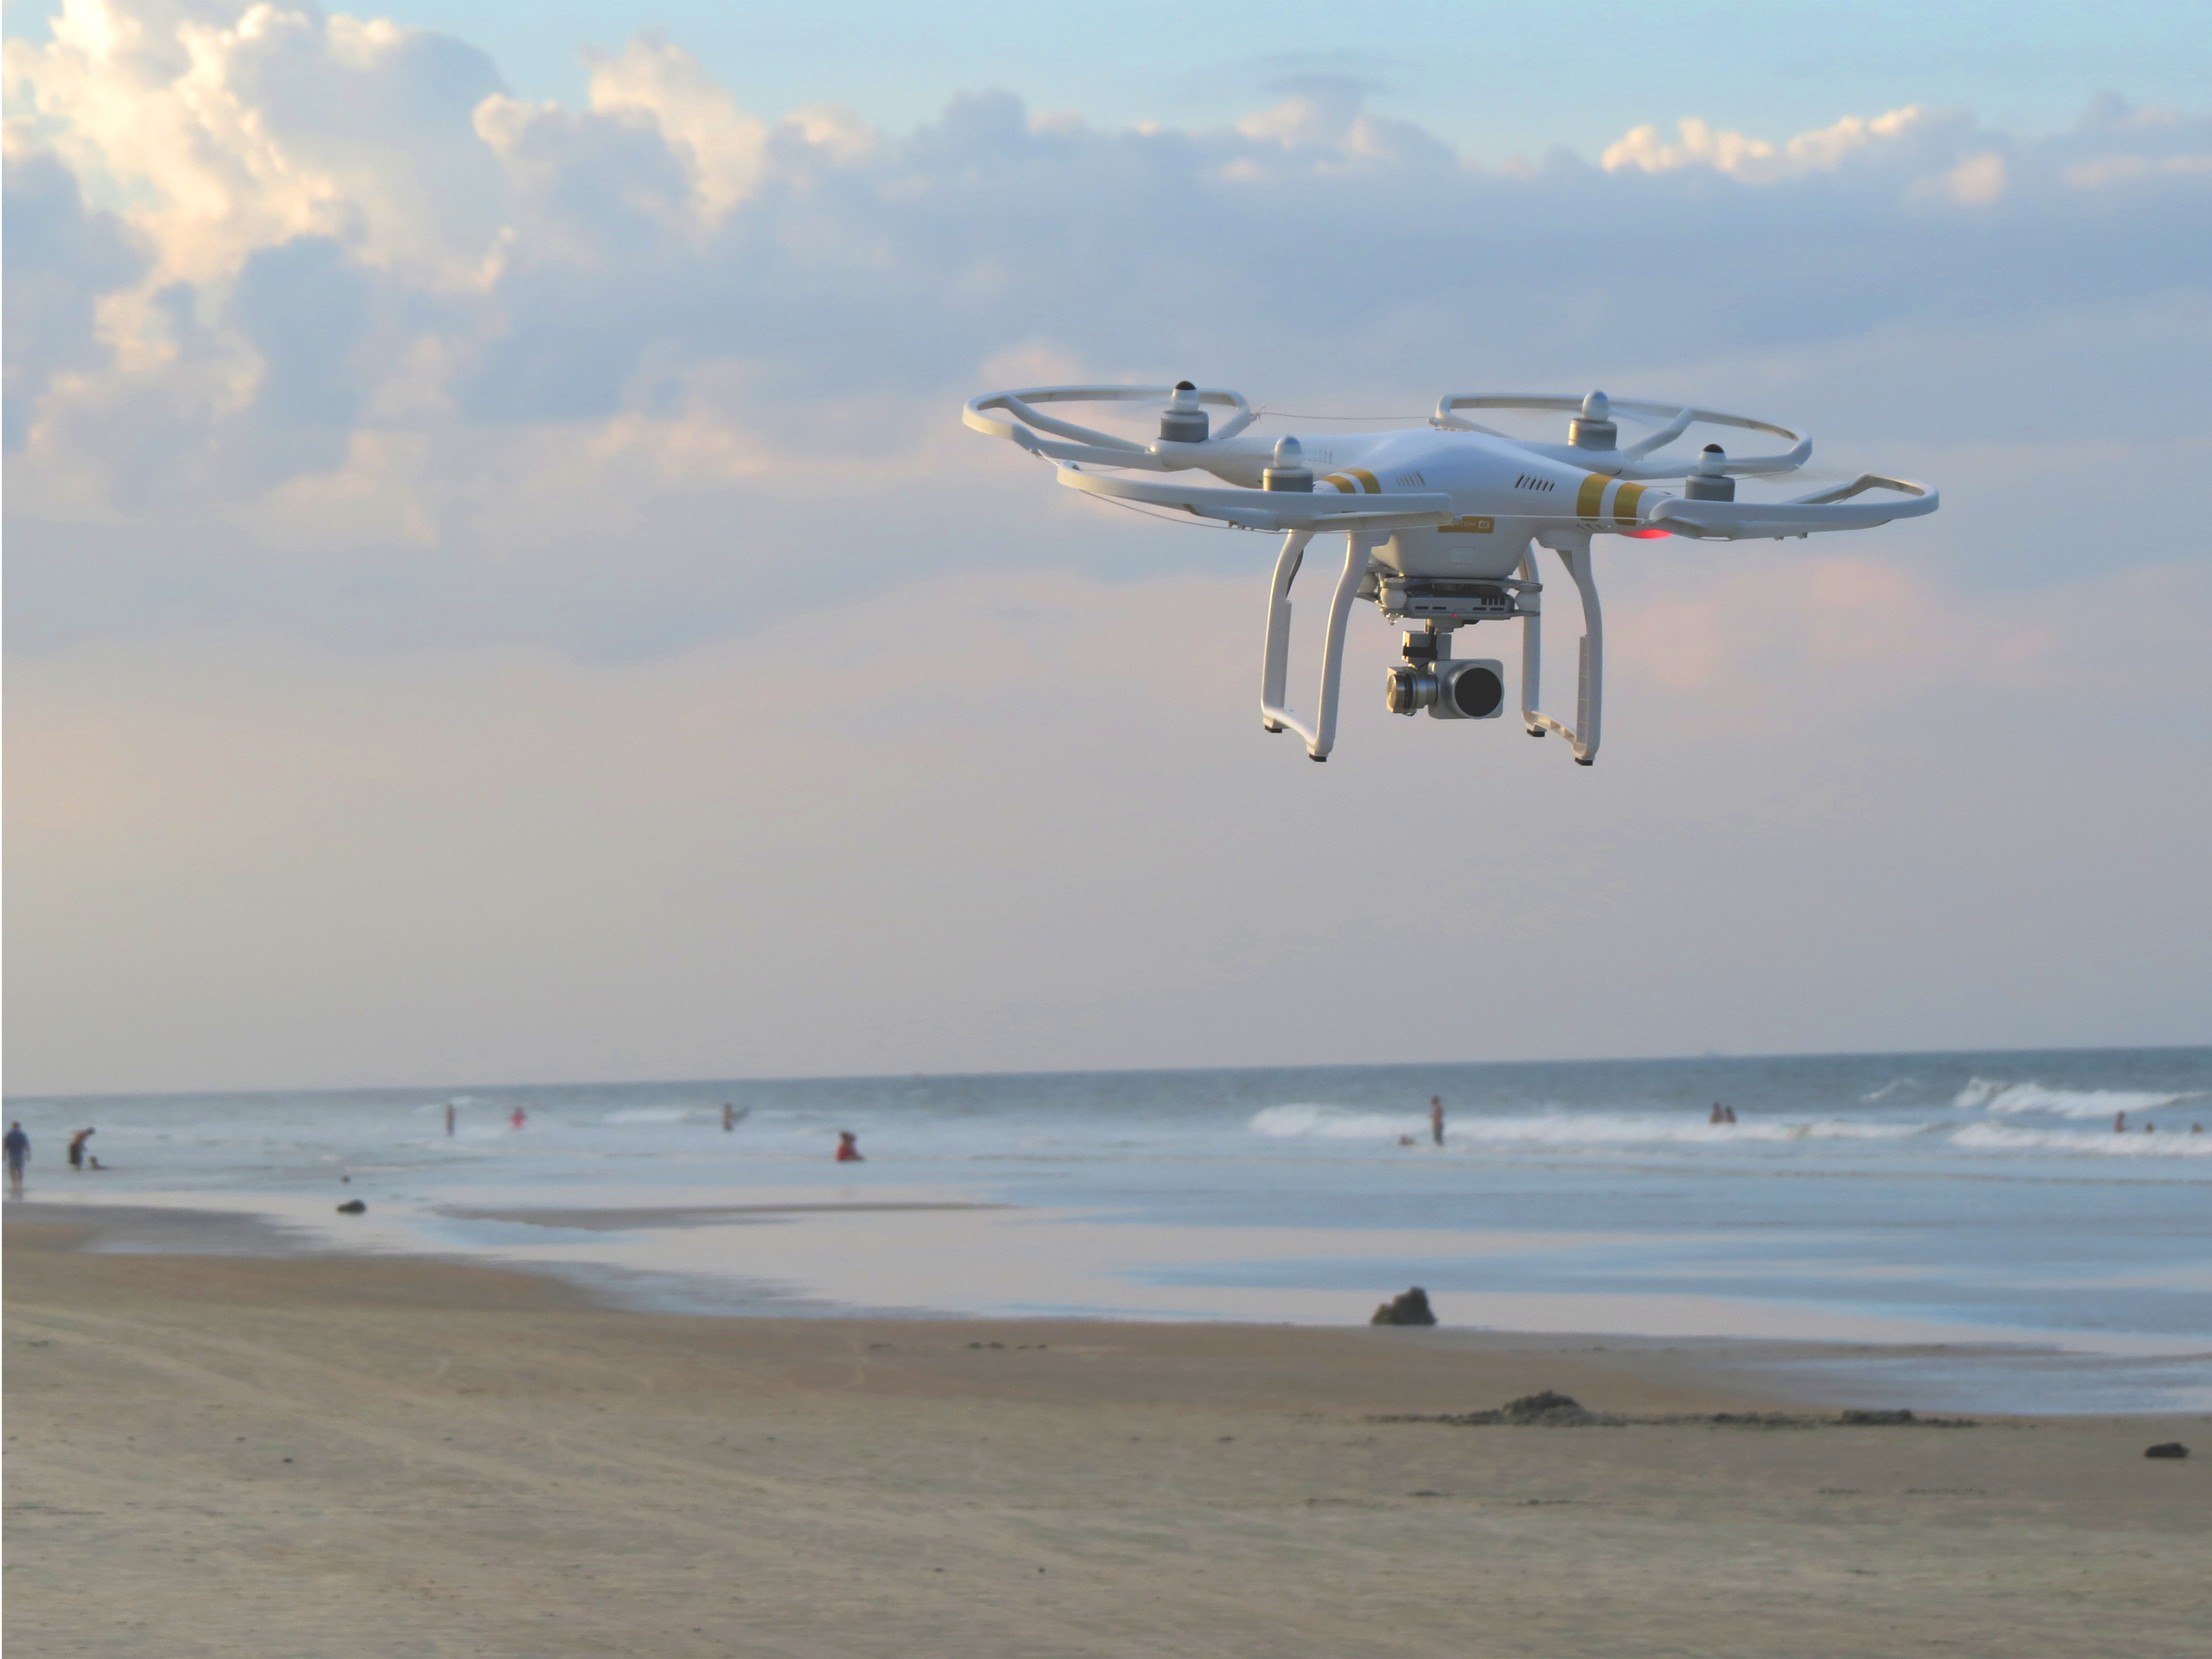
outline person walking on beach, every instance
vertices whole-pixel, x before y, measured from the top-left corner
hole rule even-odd
[[[1433,1142],[1437,1147],[1444,1145],[1444,1132],[1445,1113],[1440,1097],[1432,1095],[1431,1101],[1430,1120]]]
[[[20,1199],[22,1195],[25,1167],[30,1154],[30,1140],[18,1121],[12,1123],[4,1138],[4,1149],[10,1195]]]
[[[87,1152],[86,1142],[95,1131],[89,1127],[73,1133],[68,1143],[66,1155],[69,1165],[73,1170],[81,1171],[84,1169]]]
[[[835,1154],[835,1161],[841,1163],[866,1161],[858,1148],[855,1133],[848,1130],[839,1131],[839,1143]]]

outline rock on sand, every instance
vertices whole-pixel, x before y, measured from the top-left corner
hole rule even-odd
[[[1433,1326],[1437,1322],[1423,1287],[1415,1286],[1377,1308],[1370,1322],[1372,1326]]]

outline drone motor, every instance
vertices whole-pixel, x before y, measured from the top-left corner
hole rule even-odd
[[[1612,452],[1619,447],[1619,428],[1612,415],[1610,401],[1602,391],[1593,391],[1583,399],[1579,417],[1569,422],[1569,440],[1571,448]]]
[[[1186,380],[1176,383],[1168,405],[1160,416],[1159,436],[1163,441],[1201,444],[1207,441],[1210,434],[1210,418],[1200,404],[1197,391],[1193,382]]]
[[[1735,500],[1736,486],[1735,478],[1725,472],[1726,455],[1718,444],[1707,444],[1701,452],[1693,471],[1684,478],[1684,497],[1691,501],[1731,501]]]

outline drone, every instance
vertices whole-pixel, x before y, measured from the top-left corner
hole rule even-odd
[[[1528,734],[1563,738],[1578,765],[1592,765],[1600,745],[1603,629],[1592,563],[1593,538],[1778,539],[1874,526],[1936,511],[1940,495],[1929,485],[1869,472],[1840,486],[1780,501],[1737,500],[1736,479],[1791,473],[1810,457],[1811,439],[1777,423],[1693,406],[1607,397],[1471,393],[1444,396],[1425,427],[1271,440],[1249,431],[1261,416],[1239,393],[1183,381],[1171,387],[1111,385],[1051,386],[984,394],[964,405],[964,423],[1055,463],[1060,484],[1141,510],[1164,509],[1283,538],[1267,600],[1261,714],[1264,731],[1296,732],[1313,761],[1326,761],[1334,745],[1345,641],[1353,601],[1368,599],[1402,634],[1402,662],[1388,672],[1385,703],[1393,713],[1457,720],[1500,718],[1506,704],[1504,668],[1498,659],[1454,657],[1453,634],[1481,623],[1519,620],[1522,629],[1519,709]],[[1316,536],[1342,534],[1346,554],[1329,605],[1315,717],[1292,713],[1286,695],[1293,584]],[[1572,725],[1540,709],[1540,548],[1557,554],[1578,592],[1583,620]],[[1082,426],[1045,411],[1055,404],[1133,404],[1159,406],[1158,438],[1148,443]],[[1529,441],[1478,423],[1462,410],[1559,412],[1570,415],[1565,444]],[[1765,434],[1790,447],[1778,453],[1735,458],[1713,441],[1691,454],[1661,455],[1697,426]],[[1621,422],[1648,429],[1624,443]],[[1205,483],[1158,475],[1204,474]]]

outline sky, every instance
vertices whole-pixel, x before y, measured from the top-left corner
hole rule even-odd
[[[34,1092],[2206,1042],[2211,957],[2212,572],[2198,497],[2212,455],[2212,130],[2206,29],[2182,7],[1467,6],[1117,8],[1110,19],[994,8],[416,5],[389,15],[223,0],[76,0],[6,9],[7,1087]],[[1282,431],[1316,415],[1419,416],[1446,391],[1589,389],[1736,408],[1813,432],[1818,477],[1897,470],[1943,489],[1936,516],[1803,544],[1599,543],[1609,660],[1605,751],[1589,770],[1512,724],[1393,720],[1378,694],[1395,635],[1358,618],[1340,750],[1321,769],[1258,727],[1255,682],[1268,544],[1112,511],[958,423],[963,399],[1006,385],[1184,376],[1243,388]],[[1484,629],[1462,649],[1515,659],[1518,641]],[[1553,684],[1573,647],[1555,610]]]

